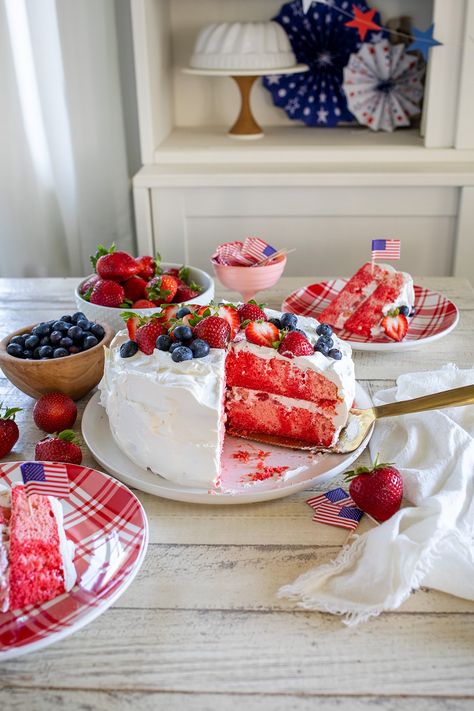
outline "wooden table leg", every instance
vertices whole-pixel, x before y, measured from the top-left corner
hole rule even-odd
[[[263,136],[263,131],[253,116],[250,104],[250,95],[252,88],[257,76],[232,76],[240,91],[241,99],[241,106],[239,115],[236,121],[230,130],[229,135],[236,138],[245,139],[255,139]]]

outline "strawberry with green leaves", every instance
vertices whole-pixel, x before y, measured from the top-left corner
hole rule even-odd
[[[5,407],[5,411],[2,415],[3,403],[0,406],[0,457],[3,457],[9,454],[19,437],[19,431],[17,423],[15,421],[15,416],[17,412],[21,411],[21,408],[11,408]]]
[[[118,282],[108,279],[102,279],[100,277],[94,286],[90,296],[90,302],[98,305],[116,308],[120,307],[125,302],[125,293],[123,287]]]
[[[134,258],[126,252],[116,250],[115,243],[107,250],[104,246],[99,244],[97,254],[90,258],[95,270],[101,279],[122,282],[126,280],[137,273],[138,267]]]
[[[237,311],[241,324],[245,321],[254,321],[261,320],[266,321],[267,317],[264,311],[264,304],[259,304],[254,300],[250,300],[250,301],[239,306]]]
[[[366,513],[380,522],[387,520],[399,510],[403,495],[403,480],[398,470],[390,463],[378,463],[378,456],[372,468],[360,467],[345,474],[345,479],[350,482],[349,493],[356,505]]]
[[[45,438],[38,442],[35,446],[35,461],[42,461],[61,462],[75,464],[81,464],[82,460],[82,452],[80,446],[80,441],[76,434],[71,430],[63,430],[62,432]]]
[[[138,300],[146,298],[146,294],[145,290],[147,285],[147,281],[140,277],[135,275],[125,281],[122,286],[123,286],[125,294],[125,298],[130,300],[132,303]]]
[[[157,305],[171,302],[177,291],[178,283],[174,276],[162,274],[154,277],[148,282],[145,289],[147,298],[152,301]]]
[[[147,281],[151,279],[156,275],[157,261],[154,257],[147,255],[141,257],[137,257],[135,261],[138,267],[137,276]]]
[[[397,342],[402,340],[406,335],[408,328],[408,321],[405,315],[397,308],[386,315],[382,320],[381,325],[388,337]]]
[[[280,333],[277,327],[268,321],[259,320],[250,322],[245,329],[245,335],[248,342],[261,346],[273,348],[277,348],[280,340]]]
[[[218,316],[210,315],[199,321],[194,327],[194,335],[197,339],[201,339],[207,342],[210,348],[215,348],[222,349],[226,348],[231,339],[231,328],[227,320]]]
[[[147,355],[151,355],[155,349],[157,337],[168,332],[164,325],[162,318],[153,317],[142,325],[139,326],[136,332],[136,342],[140,350]]]
[[[288,331],[283,337],[278,347],[278,352],[284,356],[291,359],[298,356],[305,356],[314,355],[314,348],[305,336],[298,331]]]

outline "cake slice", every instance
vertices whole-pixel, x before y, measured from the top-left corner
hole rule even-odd
[[[4,612],[8,610],[9,604],[8,579],[8,558],[9,536],[10,509],[11,503],[9,490],[0,487],[0,612]]]
[[[407,273],[397,271],[389,265],[367,262],[354,274],[344,287],[323,312],[319,313],[319,319],[338,329],[343,329],[352,333],[368,337],[384,334],[391,335],[383,326],[383,319],[389,314],[395,316],[399,314],[406,319],[412,313],[414,305],[414,290],[412,277]]]

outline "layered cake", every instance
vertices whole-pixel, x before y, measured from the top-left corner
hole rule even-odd
[[[408,329],[408,320],[414,313],[414,294],[413,279],[408,273],[397,271],[391,265],[367,262],[356,272],[323,312],[318,316],[322,321],[334,327],[367,337],[385,334],[394,340],[402,340]]]
[[[197,309],[184,307],[171,322],[165,316],[156,318],[152,334],[157,346],[149,349],[140,329],[152,329],[151,321],[139,327],[137,332],[120,331],[106,352],[104,376],[100,384],[101,402],[107,412],[112,434],[119,447],[135,463],[178,483],[206,487],[218,483],[222,448],[226,430],[233,435],[298,447],[333,446],[347,420],[349,410],[353,403],[355,386],[354,369],[350,346],[334,336],[331,327],[313,319],[262,309],[256,305],[247,304],[237,307],[226,305]]]
[[[19,609],[31,604],[43,603],[71,589],[76,581],[76,574],[73,562],[74,554],[74,544],[67,540],[63,525],[63,513],[61,503],[54,497],[35,494],[27,496],[23,485],[14,485],[11,490],[2,487],[0,491],[0,530],[2,534],[0,545],[0,609],[4,612],[9,609]]]

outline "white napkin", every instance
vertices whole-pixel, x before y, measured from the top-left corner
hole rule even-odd
[[[378,421],[370,445],[372,460],[380,452],[379,461],[394,462],[402,474],[404,482],[404,507],[387,521],[355,539],[354,543],[343,548],[335,560],[308,572],[280,590],[278,596],[294,598],[301,607],[343,615],[345,624],[354,625],[384,611],[398,608],[414,590],[423,585],[471,600],[474,595],[474,405],[402,416]],[[455,365],[450,364],[437,371],[406,374],[399,377],[396,388],[377,392],[373,403],[378,404],[408,399],[444,390],[474,383],[474,369],[458,370]]]

